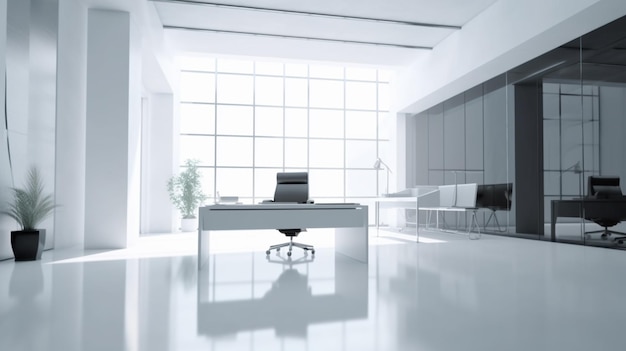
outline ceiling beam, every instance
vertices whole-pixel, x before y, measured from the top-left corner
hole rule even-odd
[[[297,15],[315,17],[334,19],[359,21],[390,24],[423,27],[458,30],[462,29],[462,26],[428,23],[395,20],[354,16],[348,16],[322,13],[288,10],[248,6],[236,5],[213,3],[196,0],[150,0],[156,2],[181,4],[192,5],[209,6],[219,8],[224,8],[241,10],[256,11],[292,15]]]
[[[306,40],[351,44],[355,44],[390,47],[409,49],[432,50],[432,47],[420,46],[403,44],[387,43],[352,40],[337,39],[316,37],[299,36],[278,34],[239,31],[225,30],[206,28],[199,28],[179,26],[174,26],[164,25],[163,29],[181,30],[196,31],[216,33],[257,36],[265,37],[291,39]]]
[[[373,42],[353,40],[335,39],[330,38],[312,37],[275,34],[252,32],[225,30],[206,28],[200,28],[177,26],[164,25],[162,28],[172,30],[181,30],[194,31],[229,34],[257,36],[276,38],[292,39],[331,42],[338,43],[367,45],[391,47],[409,49],[430,50],[434,49],[431,47],[421,46],[389,43]]]

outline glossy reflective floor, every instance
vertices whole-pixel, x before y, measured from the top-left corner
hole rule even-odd
[[[205,271],[197,271],[195,234],[178,234],[144,237],[132,249],[101,252],[47,251],[39,262],[0,261],[0,350],[151,350],[365,350],[624,350],[626,319],[626,255],[625,251],[483,235],[480,240],[469,240],[463,234],[425,233],[419,245],[408,236],[371,230],[369,265],[363,264],[333,253],[333,231],[312,230],[297,237],[300,241],[316,245],[317,253],[314,259],[296,250],[292,260],[273,254],[266,260],[265,247],[285,240],[274,231],[224,232],[211,238],[216,252]]]

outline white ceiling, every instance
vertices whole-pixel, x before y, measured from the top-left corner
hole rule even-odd
[[[171,47],[178,52],[223,55],[248,55],[258,57],[339,62],[383,66],[393,66],[406,65],[430,50],[454,32],[461,30],[473,18],[498,0],[300,0],[151,0],[155,6],[165,30],[165,35]]]

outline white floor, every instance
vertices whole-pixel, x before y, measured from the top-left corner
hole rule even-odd
[[[300,241],[317,245],[315,259],[296,250],[291,261],[272,254],[268,262],[264,252],[267,245],[285,241],[276,231],[226,232],[213,240],[212,247],[220,251],[211,257],[208,269],[197,272],[195,234],[179,234],[144,237],[131,249],[96,253],[61,250],[46,251],[41,261],[16,263],[11,260],[0,262],[0,350],[110,350],[229,350],[359,350],[624,350],[626,321],[626,251],[482,235],[481,240],[469,240],[464,235],[428,233],[418,245],[407,236],[370,230],[370,263],[366,265],[333,253],[333,231],[314,229],[297,237]]]

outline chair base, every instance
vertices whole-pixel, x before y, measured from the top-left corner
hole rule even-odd
[[[585,232],[585,237],[589,236],[589,234],[594,234],[601,233],[601,238],[606,240],[607,239],[613,235],[614,234],[619,235],[621,236],[611,238],[613,241],[619,244],[623,244],[626,243],[626,233],[623,232],[613,231],[605,227],[605,228],[601,230],[591,231]]]
[[[290,237],[290,241],[286,243],[271,245],[269,249],[266,251],[266,255],[270,255],[271,251],[272,250],[276,250],[278,253],[282,247],[288,247],[289,249],[287,253],[287,256],[291,256],[292,252],[292,248],[295,246],[296,247],[302,248],[304,250],[305,254],[310,250],[313,255],[315,254],[315,250],[313,246],[311,245],[299,243],[293,241],[293,237]]]

